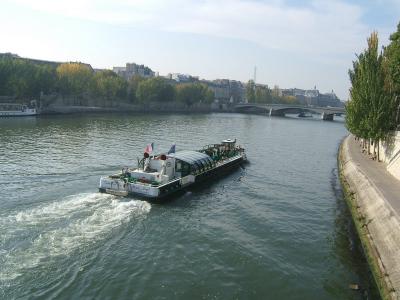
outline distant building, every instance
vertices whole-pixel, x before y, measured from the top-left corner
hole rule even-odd
[[[271,92],[274,97],[282,97],[282,91],[279,87],[278,85],[275,85]]]
[[[113,73],[114,72],[118,75],[126,79],[127,79],[126,72],[126,68],[124,67],[113,67],[112,71],[113,69]]]
[[[174,73],[169,73],[167,77],[172,80],[176,81],[177,82],[183,83],[188,82],[194,82],[199,81],[199,77],[197,76],[192,76],[188,74]]]
[[[316,106],[327,107],[325,106],[339,107],[343,107],[344,103],[338,98],[334,92],[323,94],[319,92],[316,88],[310,90],[306,90],[295,88],[289,89],[282,89],[281,92],[282,96],[294,96],[299,103],[299,104]]]
[[[229,81],[230,87],[230,95],[233,102],[234,103],[243,103],[246,97],[246,90],[245,86],[242,82],[233,80],[231,80]]]
[[[339,99],[333,91],[333,89],[331,93],[321,94],[319,94],[318,101],[318,105],[321,106],[341,107],[344,107],[344,103],[341,101]]]
[[[126,67],[113,67],[113,71],[120,76],[125,78],[127,81],[135,75],[147,78],[155,77],[155,72],[153,71],[148,67],[143,65],[139,65],[135,63],[126,63]]]
[[[319,91],[316,89],[312,89],[314,90],[306,90],[304,96],[308,98],[317,98],[319,95]]]
[[[214,97],[217,102],[222,103],[237,103],[244,102],[245,96],[245,86],[242,82],[233,80],[225,79],[218,79],[213,81],[203,81],[214,93]]]

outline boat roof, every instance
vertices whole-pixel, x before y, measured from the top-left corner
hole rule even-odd
[[[175,153],[169,154],[169,156],[174,157],[179,160],[183,161],[192,165],[197,164],[212,163],[213,161],[211,157],[204,153],[198,152],[199,151],[183,150],[185,151],[180,151]]]

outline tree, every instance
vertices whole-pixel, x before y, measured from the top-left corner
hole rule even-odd
[[[96,73],[93,77],[91,87],[92,93],[97,96],[104,97],[102,98],[109,99],[122,98],[126,97],[127,91],[127,87],[128,83],[124,79],[120,77],[114,72],[110,70],[102,71]]]
[[[176,85],[176,100],[190,106],[196,103],[204,102],[205,103],[211,103],[214,98],[213,92],[206,86],[202,84],[198,83],[185,83]]]
[[[28,60],[5,55],[0,56],[0,94],[15,96],[18,98],[25,98],[38,97],[42,91],[46,93],[53,91],[55,83],[55,66],[48,64],[39,64]]]
[[[255,102],[260,103],[271,103],[272,101],[271,91],[268,86],[256,86],[255,89]]]
[[[48,65],[42,65],[37,67],[33,75],[33,82],[34,80],[33,89],[33,94],[35,95],[39,95],[42,91],[45,95],[53,91],[55,87],[56,83],[56,72],[55,67]]]
[[[298,102],[295,96],[291,96],[287,95],[289,96],[283,96],[276,99],[278,99],[278,103],[291,104],[298,104]]]
[[[280,97],[281,93],[280,92],[279,86],[277,85],[275,85],[271,92],[271,94],[273,98],[277,98]]]
[[[353,70],[349,71],[350,80],[352,85],[350,89],[350,100],[346,106],[346,126],[349,131],[362,138],[373,140],[377,145],[380,139],[384,139],[391,128],[390,119],[393,113],[393,102],[384,89],[385,77],[382,64],[383,60],[382,54],[378,52],[378,35],[374,31],[367,40],[368,44],[368,48],[361,54],[357,56],[357,60],[353,64]]]
[[[131,102],[135,102],[137,99],[136,94],[138,87],[140,83],[141,82],[145,80],[145,78],[138,75],[135,75],[131,77],[128,82],[128,89],[127,93],[129,101]]]
[[[213,102],[214,102],[215,97],[214,93],[208,86],[204,85],[203,84],[204,89],[203,90],[203,98],[204,103],[208,103],[209,104]]]
[[[148,79],[139,83],[137,88],[136,95],[137,100],[141,103],[156,102],[173,102],[175,95],[175,91],[172,85],[168,83],[162,78],[157,77],[155,78]]]
[[[390,36],[390,43],[384,50],[384,59],[383,63],[384,71],[386,76],[385,81],[385,90],[391,98],[393,107],[392,110],[393,114],[390,119],[391,126],[394,130],[398,124],[399,120],[396,120],[397,114],[399,113],[400,103],[400,22],[397,27],[397,31]]]
[[[67,95],[78,95],[89,90],[89,87],[93,76],[93,72],[90,67],[84,64],[80,63],[63,63],[58,66],[56,70],[58,82],[58,87],[60,92]]]

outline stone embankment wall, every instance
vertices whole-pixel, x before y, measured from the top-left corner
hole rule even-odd
[[[358,163],[352,159],[349,149],[349,136],[343,142],[339,154],[339,167],[341,180],[349,207],[367,258],[383,299],[400,299],[400,217],[381,192],[367,175],[362,172]]]
[[[400,180],[400,131],[395,131],[397,132],[393,133],[389,140],[383,143],[380,143],[380,150],[383,154],[383,161],[388,164],[387,165],[387,170],[395,177]]]
[[[231,110],[226,105],[210,104],[206,104],[200,103],[189,106],[183,103],[172,102],[168,103],[133,104],[121,101],[101,99],[94,99],[88,96],[74,97],[63,97],[54,95],[44,97],[41,102],[41,114],[60,114],[77,113],[100,112],[127,112],[150,113],[154,112],[165,113],[171,112],[194,113],[221,112],[227,112]]]

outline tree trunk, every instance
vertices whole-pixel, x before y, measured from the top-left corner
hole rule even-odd
[[[377,160],[379,163],[380,159],[379,152],[380,154],[379,147],[379,139],[377,142]]]
[[[375,142],[371,142],[373,143],[372,151],[371,149],[372,153],[370,154],[372,154],[372,158],[374,161],[375,157]]]

